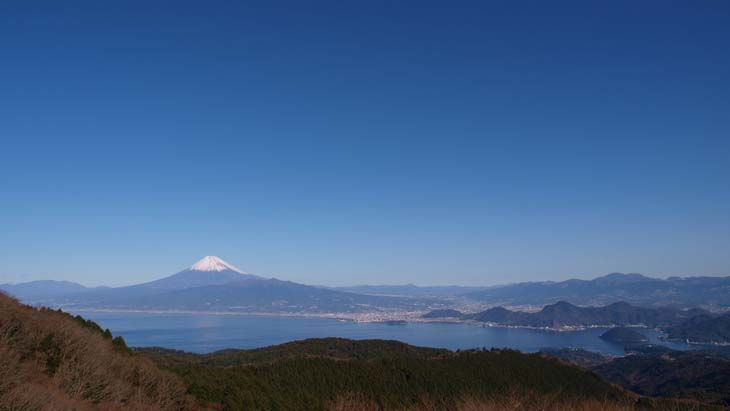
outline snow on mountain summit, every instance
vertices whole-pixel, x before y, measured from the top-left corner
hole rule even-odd
[[[247,274],[239,269],[216,256],[206,256],[191,266],[189,270],[200,271],[214,271],[219,272],[229,270],[237,272],[241,274]]]

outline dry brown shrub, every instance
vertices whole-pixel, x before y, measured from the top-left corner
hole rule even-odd
[[[427,399],[423,399],[419,404],[403,409],[396,409],[380,407],[376,402],[362,395],[350,393],[339,397],[327,406],[327,411],[636,411],[632,403],[624,403],[586,399],[567,400],[558,398],[559,394],[549,395],[539,395],[531,393],[514,392],[509,394],[485,398],[479,398],[471,396],[464,396],[452,406],[445,408]]]
[[[557,399],[556,396],[528,394],[515,392],[504,396],[481,399],[470,397],[463,398],[457,405],[457,411],[634,411],[635,407],[629,403],[623,403],[611,401],[603,401],[592,399],[572,399],[574,400]]]
[[[22,305],[6,295],[0,293],[0,410],[66,410],[70,409],[179,410],[187,408],[197,408],[185,394],[185,387],[177,377],[159,369],[146,359],[116,351],[110,342],[97,332],[83,327],[67,315],[48,309],[38,309]]]
[[[327,411],[380,411],[380,408],[378,404],[372,400],[361,394],[353,393],[348,393],[339,396],[327,406]]]

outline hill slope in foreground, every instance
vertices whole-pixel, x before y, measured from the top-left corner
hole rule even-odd
[[[506,350],[453,352],[445,350],[414,347],[395,341],[327,339],[306,340],[255,350],[230,350],[204,355],[197,355],[162,349],[129,350],[119,337],[115,338],[92,322],[57,311],[27,307],[0,293],[0,410],[128,409],[145,410],[227,409],[234,410],[422,410],[566,410],[699,409],[695,405],[663,402],[633,395],[601,379],[591,372],[553,359]]]
[[[186,394],[186,387],[177,376],[161,370],[147,359],[133,354],[126,346],[121,338],[112,339],[109,331],[103,331],[95,323],[57,311],[46,309],[36,309],[23,305],[0,292],[0,410],[83,410],[90,409],[169,410],[196,409],[195,405]]]

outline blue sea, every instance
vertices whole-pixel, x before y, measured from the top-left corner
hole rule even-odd
[[[268,316],[229,315],[128,313],[76,312],[98,323],[104,328],[108,328],[116,335],[122,335],[131,347],[159,346],[199,353],[205,353],[228,348],[255,348],[278,344],[300,339],[320,337],[340,337],[354,339],[392,339],[419,346],[446,348],[453,350],[485,347],[490,348],[511,348],[526,352],[534,352],[546,347],[569,347],[616,355],[623,354],[623,346],[605,341],[598,337],[606,329],[595,329],[567,332],[560,332],[513,328],[485,327],[465,324],[443,323],[415,323],[397,324],[344,322],[332,319]],[[676,349],[689,349],[697,347],[676,343],[666,343],[658,340],[659,332],[642,328],[643,333],[654,343],[666,345]]]

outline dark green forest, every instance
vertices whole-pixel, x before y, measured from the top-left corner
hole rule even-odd
[[[635,396],[605,381],[591,371],[539,354],[525,354],[511,350],[472,350],[453,352],[446,350],[415,347],[395,341],[369,340],[356,341],[335,338],[305,340],[253,350],[226,350],[209,354],[199,355],[157,348],[139,349],[139,353],[151,358],[159,365],[182,377],[192,395],[207,401],[219,403],[227,410],[330,410],[337,399],[347,395],[362,399],[376,410],[394,410],[423,409],[450,410],[463,409],[463,398],[489,399],[511,397],[517,392],[569,403],[590,401],[627,404],[626,409],[646,409],[689,410],[714,408]]]

